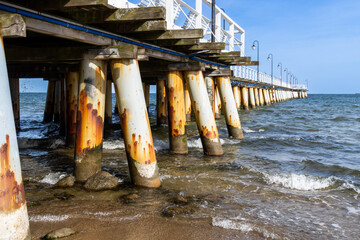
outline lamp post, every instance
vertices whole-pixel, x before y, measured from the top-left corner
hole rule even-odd
[[[259,81],[259,42],[258,40],[254,40],[252,47],[253,50],[257,49],[257,59],[258,63],[257,68],[257,81]],[[255,44],[255,42],[257,44],[257,48]]]
[[[284,72],[286,72],[286,82],[288,85],[288,75],[289,73],[287,67],[286,69],[285,67]]]
[[[280,67],[280,73],[281,77],[280,75],[281,87],[282,85],[282,64],[280,61],[277,66],[279,69]]]

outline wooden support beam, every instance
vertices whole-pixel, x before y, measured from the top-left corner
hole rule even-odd
[[[112,9],[116,8],[108,4],[108,0],[70,0],[63,6],[67,9],[79,9],[84,11],[96,10]]]
[[[215,55],[214,55],[211,57],[217,58],[227,56],[240,57],[241,55],[239,51],[233,51],[231,52],[221,52],[221,54]]]
[[[154,33],[152,32],[144,34],[145,33],[137,34],[132,34],[137,38],[143,40],[155,40],[176,39],[199,39],[203,38],[203,30],[201,29],[183,29],[179,30],[177,29],[175,30],[168,30],[162,33]]]
[[[4,37],[12,38],[19,37],[26,37],[26,27],[25,22],[20,14],[0,14],[0,35]]]
[[[240,62],[249,62],[251,61],[251,57],[243,57],[227,56],[222,56],[218,58],[217,59],[217,60],[222,61],[229,61],[233,62],[237,61]]]
[[[51,35],[56,37],[68,39],[81,42],[95,45],[102,46],[114,45],[113,40],[108,38],[81,31],[74,29],[68,28],[64,26],[58,25],[51,23],[32,18],[23,16],[26,26],[27,30],[48,35]]]
[[[161,7],[147,7],[143,8],[135,8],[119,9],[117,10],[108,17],[107,17],[105,21],[108,22],[119,22],[134,21],[138,21],[159,20],[166,20],[166,13],[165,8]]]
[[[241,66],[240,65],[244,66],[259,65],[259,62],[258,61],[242,62],[238,62],[234,61],[236,62],[230,62],[227,64],[232,65],[237,65]]]
[[[150,49],[146,49],[146,55],[150,57],[151,57],[168,61],[175,62],[182,62],[184,61],[183,57],[179,56],[164,52],[161,52],[156,50]]]
[[[168,66],[168,70],[173,71],[199,71],[197,70],[205,71],[205,65],[204,63],[196,62],[189,62],[185,63],[179,63],[169,64]]]

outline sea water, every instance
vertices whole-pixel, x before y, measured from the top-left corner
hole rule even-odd
[[[169,197],[180,195],[194,199],[195,211],[190,214],[184,214],[184,218],[210,218],[213,226],[246,232],[258,232],[265,238],[284,239],[302,239],[306,238],[325,239],[333,238],[348,239],[358,239],[360,234],[360,95],[321,95],[309,94],[308,99],[295,99],[269,106],[260,107],[250,111],[239,110],[244,136],[243,140],[230,139],[228,136],[225,122],[223,118],[217,122],[222,145],[225,155],[220,157],[204,156],[195,122],[187,126],[189,155],[173,155],[168,152],[168,126],[156,126],[156,95],[151,93],[149,114],[162,184],[161,190],[144,194],[141,204],[132,205],[135,216],[168,206],[166,202]],[[59,126],[54,123],[42,123],[46,93],[22,93],[20,97],[21,121],[21,128],[18,134],[23,173],[28,201],[35,200],[36,193],[48,191],[60,179],[74,171],[73,150],[66,148],[64,138],[58,136]],[[120,128],[114,127],[105,131],[104,143],[103,168],[119,178],[120,186],[131,186],[128,173],[126,156]],[[39,221],[47,216],[34,216],[30,216],[30,220]],[[119,117],[113,114],[114,126],[119,126]],[[216,196],[214,201],[203,197],[211,195]],[[55,220],[62,216],[53,216]],[[115,95],[112,104],[115,105]],[[36,188],[32,187],[36,183]]]

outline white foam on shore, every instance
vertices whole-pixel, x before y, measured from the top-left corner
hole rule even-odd
[[[360,194],[360,188],[354,185],[352,182],[346,181],[347,182],[343,183],[342,187],[347,189],[351,189],[353,190],[358,194]]]
[[[223,218],[214,217],[216,218],[212,218],[212,225],[214,226],[221,227],[225,229],[239,230],[243,232],[247,233],[251,231],[255,231],[261,233],[267,238],[277,239],[281,239],[280,237],[273,233],[268,232],[266,229],[260,229],[260,228],[249,223],[245,222],[242,220],[222,219]]]
[[[70,215],[34,215],[29,217],[29,221],[34,222],[58,222],[66,220],[70,218]]]
[[[277,184],[287,188],[299,190],[303,190],[307,191],[324,189],[329,187],[335,183],[335,178],[333,177],[324,178],[312,176],[308,176],[300,174],[300,175],[292,173],[293,174],[275,174],[277,175],[264,174],[265,181],[269,184]]]
[[[38,182],[43,183],[44,183],[53,185],[57,183],[58,181],[67,176],[67,174],[65,173],[59,172],[55,172],[57,173],[50,173],[46,175],[43,179]]]

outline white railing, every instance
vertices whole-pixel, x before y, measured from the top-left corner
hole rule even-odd
[[[300,84],[291,84],[283,80],[279,79],[275,77],[272,79],[271,75],[266,74],[261,72],[259,72],[259,79],[258,77],[257,70],[244,66],[233,66],[230,68],[234,71],[234,76],[237,77],[252,81],[254,81],[254,83],[265,83],[270,84],[276,87],[281,87],[295,89],[300,89],[305,90],[308,88],[304,85]]]
[[[203,3],[207,6],[211,8],[211,0],[186,0],[196,7],[194,8],[189,4],[182,0],[109,0],[109,4],[112,1],[114,6],[126,8],[143,7],[148,7],[161,6],[166,8],[166,20],[168,29],[203,29],[204,33],[204,38],[200,41],[205,42],[211,42],[211,36],[214,36],[216,42],[226,42],[226,51],[240,51],[241,56],[245,56],[245,31],[234,21],[218,6],[215,7],[215,33],[211,29],[211,16],[206,16],[202,13],[210,12],[203,8]],[[227,29],[223,29],[227,25]],[[222,25],[225,21],[225,26]]]

